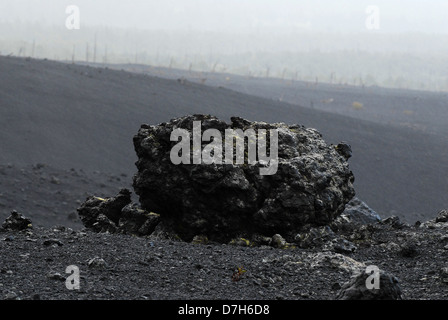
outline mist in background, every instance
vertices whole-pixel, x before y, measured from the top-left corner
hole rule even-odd
[[[79,62],[120,64],[129,63],[186,69],[192,72],[226,72],[252,77],[276,77],[293,81],[312,81],[369,86],[374,85],[389,87],[441,91],[448,91],[448,0],[414,1],[320,0],[316,1],[278,0],[170,0],[161,1],[133,0],[128,1],[106,0],[0,0],[0,51],[2,55],[9,55]],[[66,10],[71,4],[79,8],[79,29],[67,29],[67,20],[72,21],[73,16]]]

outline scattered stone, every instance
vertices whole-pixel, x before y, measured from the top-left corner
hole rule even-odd
[[[47,278],[54,280],[64,281],[67,279],[64,276],[57,272],[51,271],[47,274]]]
[[[5,295],[4,300],[20,300],[19,295],[18,297],[17,293],[13,292],[9,292]]]
[[[296,234],[294,240],[300,248],[310,248],[323,247],[324,244],[336,238],[337,236],[329,226],[323,226],[321,227],[317,227],[311,228],[305,232]]]
[[[344,212],[335,220],[345,219],[345,222],[356,224],[373,224],[381,221],[381,217],[363,201],[356,197],[349,201],[345,207]]]
[[[390,274],[379,270],[379,289],[374,288],[369,289],[366,284],[369,279],[372,275],[367,273],[364,271],[358,273],[351,277],[349,281],[342,286],[336,297],[337,300],[402,300],[402,293],[397,278]]]
[[[97,232],[110,232],[112,233],[117,231],[118,223],[122,208],[131,202],[131,195],[130,191],[126,189],[122,189],[116,197],[108,198],[103,198],[92,196],[88,197],[86,201],[77,210],[80,218],[85,227]]]
[[[50,183],[59,185],[61,183],[59,178],[55,177],[56,176],[51,176],[50,181]]]
[[[365,264],[357,261],[351,258],[341,254],[332,252],[319,252],[310,256],[310,266],[312,269],[325,267],[330,268],[338,269],[352,274],[360,272],[366,268]]]
[[[270,245],[275,248],[279,248],[282,249],[288,247],[288,245],[285,239],[279,234],[275,234],[271,239]]]
[[[400,245],[392,241],[391,241],[387,243],[381,243],[380,246],[385,248],[389,251],[396,252],[400,252],[401,248]]]
[[[375,231],[377,231],[377,227],[374,225],[369,224],[367,225],[363,225],[358,228],[353,228],[351,233],[350,233],[348,238],[352,241],[356,241],[356,243],[365,245],[366,246],[370,246],[370,242],[372,241]]]
[[[324,251],[332,251],[338,253],[352,253],[357,249],[357,245],[335,233],[329,226],[324,226],[316,228],[312,228],[307,232],[297,234],[294,240],[300,248],[313,248],[320,249]]]
[[[260,235],[254,235],[251,239],[253,243],[259,246],[270,246],[272,239],[271,237]]]
[[[390,225],[392,228],[397,229],[401,229],[408,226],[407,224],[401,221],[400,221],[399,217],[395,216],[392,216],[381,220],[380,223],[384,225]]]
[[[103,269],[107,267],[107,265],[104,259],[98,257],[94,257],[88,261],[88,267],[94,269]]]
[[[444,209],[445,210],[440,210],[437,215],[436,218],[429,220],[420,224],[419,227],[423,228],[436,229],[448,229],[448,210]]]
[[[251,246],[251,244],[250,240],[243,238],[234,238],[236,239],[232,239],[229,243],[229,245],[231,245],[247,247]]]
[[[13,241],[15,238],[14,236],[10,235],[8,236],[2,240],[9,242]]]
[[[350,145],[344,142],[343,142],[335,146],[335,150],[347,160],[352,157],[352,150]]]
[[[341,253],[345,254],[352,253],[357,249],[357,246],[351,242],[345,239],[339,238],[335,238],[327,244],[323,249],[333,251],[337,253]]]
[[[196,235],[192,240],[191,244],[192,243],[197,244],[207,244],[209,241],[207,237],[203,235]]]
[[[118,232],[126,234],[131,234],[139,236],[145,236],[149,235],[153,232],[160,221],[160,215],[156,213],[146,211],[140,208],[135,204],[128,204],[121,210],[121,214],[119,219],[118,228]]]
[[[46,165],[42,163],[38,163],[32,166],[33,170],[39,170],[45,167],[46,167]]]
[[[448,210],[443,210],[439,211],[437,216],[435,220],[436,223],[441,222],[448,222]]]
[[[131,192],[127,189],[122,189],[116,197],[106,198],[91,196],[77,209],[80,218],[85,227],[93,231],[98,232],[120,233],[141,236],[147,236],[153,233],[161,218],[158,214],[141,209],[135,204],[131,203]]]
[[[63,244],[60,240],[56,239],[48,239],[43,241],[43,245],[48,246],[62,246]]]
[[[18,231],[24,230],[27,229],[32,228],[32,224],[31,220],[25,217],[21,214],[19,213],[15,210],[13,210],[10,216],[6,219],[2,225],[3,228],[7,230]]]

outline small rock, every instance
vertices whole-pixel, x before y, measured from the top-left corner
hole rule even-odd
[[[390,241],[392,242],[384,243],[380,244],[380,247],[383,247],[388,250],[391,251],[399,252],[401,248],[397,243]]]
[[[287,243],[285,239],[279,234],[275,234],[271,239],[270,245],[275,248],[283,248],[287,247]]]
[[[194,236],[191,242],[191,243],[198,244],[206,244],[208,243],[208,239],[207,236],[203,235],[198,235]]]
[[[441,222],[448,222],[448,210],[442,210],[438,212],[438,215],[435,220],[436,223]]]
[[[337,269],[351,274],[355,274],[360,272],[366,268],[365,264],[344,255],[338,253],[328,252],[320,252],[313,254],[309,256],[310,265],[311,269],[322,268],[326,268]]]
[[[335,149],[335,150],[347,160],[352,157],[352,150],[350,145],[344,142],[342,142],[336,146]]]
[[[401,229],[407,226],[406,223],[401,222],[398,216],[392,216],[381,220],[380,223],[384,225],[389,225],[395,229]]]
[[[50,271],[47,275],[47,278],[54,280],[64,281],[67,279],[64,276],[57,272]]]
[[[420,228],[437,229],[448,229],[448,210],[446,209],[444,210],[440,210],[438,213],[436,218],[429,220],[424,222],[419,225]]]
[[[350,202],[346,204],[344,212],[335,220],[334,224],[346,222],[351,223],[364,225],[367,224],[373,224],[378,222],[382,219],[378,214],[365,203],[355,196]]]
[[[96,269],[104,269],[107,265],[104,259],[98,257],[94,257],[88,261],[88,264],[89,268]]]
[[[330,250],[331,250],[337,253],[351,253],[355,251],[356,251],[357,247],[356,245],[349,241],[345,239],[339,238],[337,238],[330,242]]]
[[[9,292],[5,295],[4,299],[7,300],[20,300],[18,296],[15,292]]]
[[[2,240],[9,242],[13,241],[15,238],[14,236],[10,235],[8,236]]]
[[[324,226],[320,227],[310,228],[309,231],[296,235],[294,239],[298,244],[300,248],[312,248],[321,247],[330,241],[334,240],[337,236],[329,226]]]
[[[108,232],[115,233],[118,228],[119,219],[122,214],[122,209],[127,205],[131,203],[131,192],[127,189],[121,189],[116,197],[108,198],[104,199],[99,197],[93,196],[88,197],[84,203],[77,210],[79,217],[86,228],[96,232]]]
[[[19,213],[15,210],[13,210],[10,215],[4,222],[2,226],[4,229],[9,230],[17,231],[24,230],[30,228],[32,228],[32,225],[31,220],[23,216],[23,215]]]
[[[156,213],[147,211],[140,208],[135,204],[131,203],[122,208],[120,217],[118,223],[118,230],[116,231],[126,234],[131,234],[139,236],[145,236],[149,235],[153,232],[160,221],[160,215]]]
[[[229,243],[229,245],[239,246],[248,247],[252,244],[251,243],[248,239],[242,238],[234,238],[236,239],[232,239]]]
[[[56,177],[55,176],[51,176],[50,181],[50,183],[59,185],[60,184],[60,180]]]
[[[43,242],[43,245],[48,246],[62,246],[63,244],[60,240],[56,239],[48,239]]]
[[[384,272],[380,270],[379,273],[379,288],[373,288],[369,289],[367,286],[368,279],[371,275],[365,272],[360,272],[356,274],[346,283],[342,287],[336,297],[337,300],[402,300],[402,293],[397,278],[390,274]]]
[[[33,170],[39,170],[45,167],[46,165],[42,163],[38,163],[32,166]]]

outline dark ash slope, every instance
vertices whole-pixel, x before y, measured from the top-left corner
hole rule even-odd
[[[209,113],[225,120],[236,115],[252,120],[275,122],[297,123],[316,128],[324,134],[324,139],[329,143],[336,144],[343,140],[352,145],[353,155],[350,164],[355,176],[355,186],[358,196],[365,201],[383,217],[393,213],[410,222],[427,219],[448,204],[448,178],[447,140],[441,136],[423,132],[410,128],[373,122],[247,95],[222,88],[204,86],[186,81],[167,80],[142,74],[39,60],[0,57],[0,128],[1,144],[0,163],[14,165],[18,167],[42,163],[63,170],[85,170],[87,175],[95,171],[118,176],[125,175],[129,178],[112,185],[116,190],[121,186],[127,186],[134,172],[136,158],[131,139],[142,123],[156,124],[179,116],[196,113]],[[3,184],[1,193],[14,200],[7,202],[0,197],[0,215],[4,218],[14,208],[8,203],[21,203],[23,187],[17,189],[18,182]],[[23,210],[25,214],[34,211],[33,205]],[[73,211],[75,207],[71,206],[64,211]]]

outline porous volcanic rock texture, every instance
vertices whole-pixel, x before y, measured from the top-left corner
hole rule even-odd
[[[302,227],[328,224],[344,210],[345,206],[355,195],[353,186],[354,178],[347,161],[351,154],[349,146],[343,143],[336,146],[328,145],[317,130],[298,125],[288,125],[281,123],[252,122],[238,117],[232,117],[230,124],[210,115],[189,115],[156,125],[142,125],[133,140],[138,159],[136,163],[138,171],[133,178],[133,186],[143,209],[160,214],[161,220],[164,227],[171,230],[184,240],[189,241],[196,235],[203,235],[214,241],[226,242],[235,237],[259,235],[270,236],[280,233],[289,241]],[[274,175],[260,175],[260,169],[269,165],[262,162],[238,164],[234,161],[231,165],[224,162],[208,164],[173,164],[170,155],[172,149],[181,140],[171,141],[171,133],[176,129],[183,129],[190,133],[190,145],[193,146],[194,130],[194,121],[200,121],[202,134],[208,129],[217,129],[224,139],[226,129],[254,130],[259,138],[260,128],[270,132],[275,129],[278,134],[278,167]],[[209,145],[211,141],[202,141],[201,150]],[[270,138],[266,143],[268,152],[272,142]],[[248,151],[248,140],[245,140],[245,153]],[[193,159],[193,147],[191,149],[190,159]],[[223,142],[222,154],[226,146]],[[236,154],[236,141],[233,154]]]

